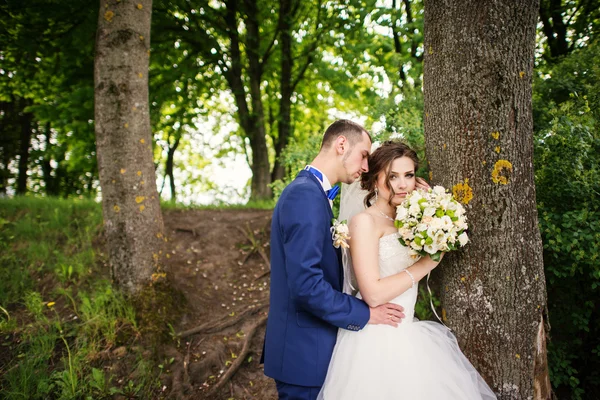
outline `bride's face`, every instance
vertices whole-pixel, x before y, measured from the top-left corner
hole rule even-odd
[[[414,161],[408,157],[403,157],[395,159],[392,163],[389,177],[389,182],[393,190],[392,194],[386,184],[386,171],[380,171],[377,181],[377,186],[379,193],[379,197],[387,201],[392,195],[392,205],[396,206],[401,204],[404,201],[405,197],[415,189],[416,183],[415,168]]]

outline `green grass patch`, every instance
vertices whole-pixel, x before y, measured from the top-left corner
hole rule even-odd
[[[0,199],[0,346],[0,399],[109,399],[118,394],[149,399],[159,386],[158,378],[160,371],[152,361],[142,356],[140,341],[141,333],[134,303],[113,287],[109,280],[104,258],[93,248],[102,230],[102,206],[91,200],[19,197],[12,199]],[[121,347],[123,356],[115,357],[112,352]],[[113,367],[121,373],[119,377],[112,375]]]

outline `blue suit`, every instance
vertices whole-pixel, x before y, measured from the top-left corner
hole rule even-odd
[[[333,247],[330,230],[333,214],[328,200],[319,180],[310,172],[303,170],[284,190],[274,210],[271,231],[271,278],[270,307],[263,355],[266,375],[286,384],[310,387],[319,387],[323,384],[336,340],[338,328],[358,331],[368,323],[370,312],[366,303],[352,296],[342,293],[343,273],[340,250]]]

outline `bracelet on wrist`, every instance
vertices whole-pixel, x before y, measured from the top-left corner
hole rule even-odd
[[[414,288],[416,284],[415,278],[414,277],[410,271],[409,271],[408,268],[404,269],[404,272],[406,272],[410,278],[412,282],[412,288]]]

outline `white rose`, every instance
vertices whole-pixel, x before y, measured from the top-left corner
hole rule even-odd
[[[409,202],[411,206],[416,204],[417,206],[418,204],[418,202],[423,198],[419,192],[415,190],[415,191],[412,192],[409,199]]]
[[[396,212],[396,220],[405,220],[408,216],[408,211],[405,207],[401,206],[398,206]]]
[[[336,228],[337,232],[340,234],[346,235],[349,234],[349,229],[347,225],[345,224],[339,224]]]
[[[431,244],[433,245],[425,245],[423,249],[429,254],[433,255],[434,254],[438,252],[439,250],[435,244]]]
[[[464,230],[468,228],[468,226],[465,221],[464,218],[460,218],[456,221],[454,221],[454,223],[455,227],[459,230]]]
[[[442,226],[444,230],[448,231],[452,228],[453,224],[453,222],[451,218],[449,216],[445,215],[442,217],[441,218]]]
[[[433,191],[434,194],[439,195],[443,195],[445,192],[445,188],[441,186],[434,186],[432,191]]]
[[[434,217],[430,223],[429,224],[430,227],[436,231],[442,229],[443,225],[441,218]]]
[[[418,203],[416,204],[412,204],[412,202],[409,209],[409,213],[414,216],[419,215],[421,211],[420,207]]]
[[[431,217],[434,215],[435,215],[436,210],[435,207],[426,207],[423,212],[423,216]]]
[[[402,228],[398,230],[400,234],[404,240],[411,240],[414,238],[414,234],[412,230],[413,229],[406,228]]]
[[[463,232],[462,234],[458,236],[458,239],[461,246],[465,246],[468,242],[469,240],[466,232]]]
[[[415,250],[419,251],[422,250],[423,247],[419,245],[414,241],[412,243],[411,241],[410,247],[414,249]]]
[[[409,249],[409,253],[410,257],[414,259],[419,257],[421,255],[418,252],[412,249]]]

